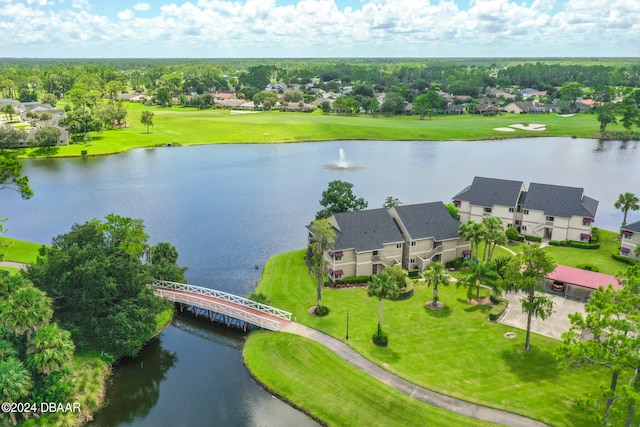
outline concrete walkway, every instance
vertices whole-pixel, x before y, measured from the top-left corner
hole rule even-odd
[[[0,266],[1,266],[18,269],[22,270],[26,270],[28,268],[28,264],[26,264],[10,261],[0,261]]]
[[[371,375],[384,383],[409,396],[431,405],[472,418],[513,427],[540,427],[548,425],[541,422],[516,414],[475,404],[462,400],[440,394],[426,389],[407,381],[377,365],[362,356],[343,342],[324,333],[297,323],[291,322],[283,328],[281,332],[286,332],[312,339],[328,348],[340,357],[355,367]]]

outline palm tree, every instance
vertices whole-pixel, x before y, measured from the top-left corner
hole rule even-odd
[[[62,369],[71,359],[73,355],[75,347],[69,332],[59,328],[56,323],[50,323],[39,330],[35,333],[33,338],[29,343],[27,361],[29,367],[34,371],[47,375],[54,371]]]
[[[448,285],[449,281],[444,268],[443,264],[439,262],[432,262],[429,267],[429,268],[425,273],[425,277],[429,285],[433,285],[433,296],[432,305],[436,307],[438,306],[439,297],[438,296],[438,285]]]
[[[502,221],[496,217],[491,216],[483,218],[482,222],[484,230],[485,249],[483,255],[483,261],[491,262],[492,257],[496,246],[506,244],[507,238],[503,226]]]
[[[18,352],[10,342],[2,339],[0,339],[0,361],[3,361],[13,357],[14,358],[18,356]]]
[[[21,361],[13,357],[4,360],[0,360],[0,392],[4,402],[18,402],[27,396],[31,390],[33,383],[31,376],[29,372]],[[17,423],[14,413],[10,412],[11,420],[15,426]]]
[[[621,210],[624,214],[622,224],[623,228],[627,223],[627,214],[629,210],[636,211],[640,209],[640,199],[634,193],[628,192],[623,193],[625,194],[620,194],[617,200],[614,204],[614,208]]]
[[[317,283],[317,297],[316,314],[322,314],[322,292],[324,285],[328,263],[325,253],[333,248],[335,239],[335,232],[332,226],[327,219],[314,220],[310,227],[313,236],[308,246],[306,260],[309,270],[315,276]]]
[[[472,260],[465,263],[470,269],[469,273],[463,276],[458,280],[458,284],[470,288],[476,288],[476,299],[479,300],[481,286],[484,279],[494,280],[499,278],[498,274],[494,269],[493,265],[484,261]]]
[[[478,259],[479,243],[483,240],[485,233],[485,229],[482,223],[479,223],[472,220],[460,225],[458,234],[462,236],[466,240],[470,241],[472,251],[475,247],[475,258]]]
[[[26,332],[27,341],[30,341],[32,333],[48,323],[51,318],[53,313],[51,301],[44,292],[32,286],[26,286],[19,289],[12,294],[4,308],[5,313],[3,321],[5,326],[17,335],[24,335]]]
[[[398,296],[399,290],[397,283],[390,275],[383,271],[374,277],[368,287],[368,294],[371,296],[375,296],[379,298],[379,315],[378,330],[382,330],[383,306],[383,298],[394,298]]]

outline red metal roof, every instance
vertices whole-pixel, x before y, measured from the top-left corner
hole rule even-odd
[[[558,265],[554,271],[547,276],[548,279],[569,284],[596,290],[601,286],[605,288],[611,283],[615,288],[620,290],[621,286],[615,276],[576,268],[562,265]]]

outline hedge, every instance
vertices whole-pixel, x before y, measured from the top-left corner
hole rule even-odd
[[[537,236],[525,235],[524,234],[524,239],[528,241],[537,242],[539,243],[542,242],[542,237]]]
[[[490,296],[492,303],[497,304],[489,311],[489,321],[495,321],[501,316],[508,305],[508,300],[502,296],[491,293]]]
[[[573,240],[567,241],[561,241],[553,240],[549,242],[549,245],[555,246],[568,247],[572,247],[582,249],[600,249],[600,244],[595,242],[591,242],[587,243],[588,242],[572,241]]]
[[[596,266],[591,265],[587,264],[579,264],[575,267],[581,269],[595,272],[599,272],[600,271],[598,267]]]
[[[412,279],[415,279],[420,278],[420,274],[418,269],[408,270],[408,277]]]
[[[334,282],[338,285],[343,284],[347,285],[352,284],[360,284],[367,283],[371,281],[371,276],[369,275],[367,276],[361,276],[347,277],[343,279],[338,279]]]
[[[634,265],[638,264],[638,261],[635,260],[628,257],[625,257],[620,255],[616,253],[614,253],[613,255],[612,253],[612,258],[618,261],[625,263],[629,265]]]

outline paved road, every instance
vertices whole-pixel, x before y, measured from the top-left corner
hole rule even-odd
[[[377,365],[362,356],[343,342],[324,333],[291,321],[282,331],[309,338],[327,347],[343,359],[357,368],[371,375],[386,384],[409,396],[431,405],[439,407],[455,413],[482,420],[513,427],[540,427],[548,425],[535,420],[509,412],[486,407],[437,393],[418,386],[405,380]]]

